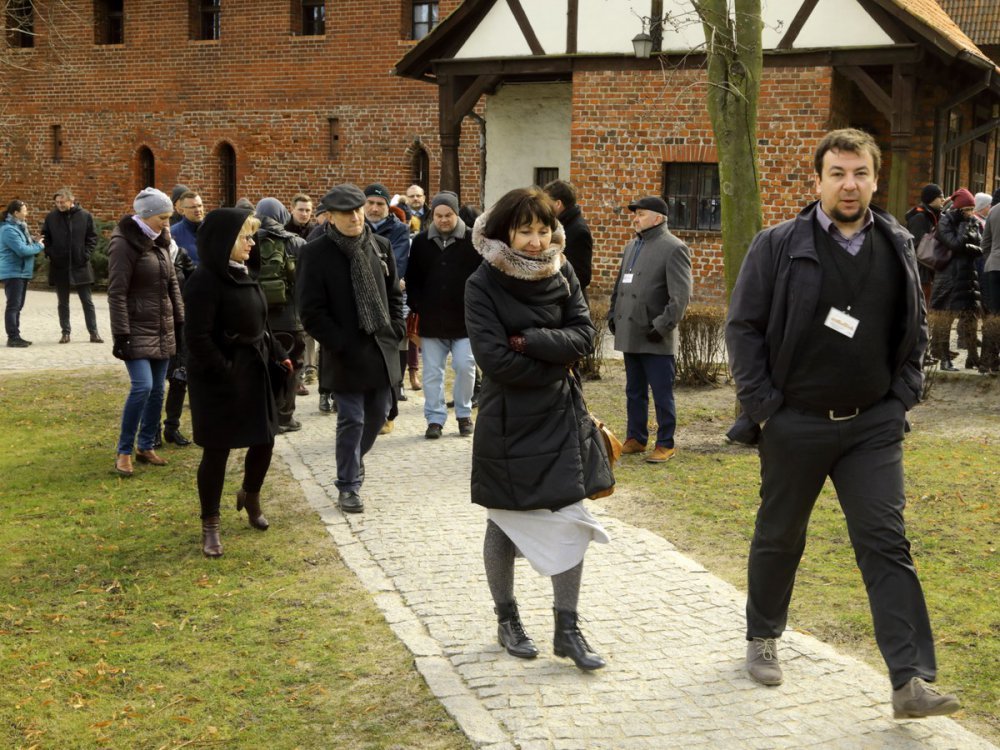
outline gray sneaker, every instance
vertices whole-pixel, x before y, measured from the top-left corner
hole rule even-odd
[[[920,677],[914,677],[903,687],[892,692],[893,715],[895,719],[919,718],[952,714],[960,709],[960,703],[956,696],[948,694],[943,695]]]
[[[783,678],[777,652],[777,638],[763,638],[755,637],[748,642],[746,661],[748,672],[752,678],[763,685],[774,686],[782,684]]]

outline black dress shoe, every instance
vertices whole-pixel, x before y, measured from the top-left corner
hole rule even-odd
[[[945,359],[941,361],[939,366],[941,371],[953,372],[957,372],[958,368],[954,366],[950,359]]]
[[[31,345],[31,342],[18,337],[19,338],[12,338],[8,339],[7,346],[11,348],[25,348]]]
[[[359,494],[354,491],[342,491],[339,493],[338,504],[339,508],[344,512],[349,513],[358,513],[363,512],[364,508],[363,502]]]
[[[178,430],[170,430],[168,431],[164,430],[163,438],[166,442],[175,444],[179,447],[182,447],[190,445],[192,441],[185,436]]]
[[[334,412],[332,395],[329,393],[321,392],[319,395],[319,410],[323,413],[330,413]]]

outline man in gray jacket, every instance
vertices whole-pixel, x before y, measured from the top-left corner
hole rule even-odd
[[[693,289],[690,249],[669,232],[667,225],[668,206],[661,197],[644,197],[629,205],[637,235],[625,248],[612,295],[608,317],[616,351],[623,351],[626,371],[627,425],[623,453],[645,452],[648,439],[648,393],[652,390],[657,422],[655,449],[645,460],[651,463],[662,463],[673,457],[676,416],[673,387],[678,336],[677,327],[685,312]]]
[[[982,241],[982,248],[985,258],[984,273],[980,284],[984,309],[983,338],[983,346],[981,357],[980,372],[1000,373],[1000,207],[1000,189],[993,193],[992,207],[987,216]]]

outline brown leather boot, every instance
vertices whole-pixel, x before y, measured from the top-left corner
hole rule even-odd
[[[116,455],[115,471],[119,476],[126,477],[132,477],[134,472],[131,454],[124,454],[120,453]]]
[[[263,514],[260,505],[260,492],[249,492],[242,489],[237,492],[237,512],[246,508],[250,526],[262,531],[266,531],[269,527],[269,522]]]
[[[223,552],[222,544],[220,538],[220,517],[218,515],[202,519],[202,540],[203,554],[207,557],[218,557],[222,556]]]
[[[422,386],[418,371],[411,369],[409,372],[409,376],[411,387],[413,391],[421,390]]]

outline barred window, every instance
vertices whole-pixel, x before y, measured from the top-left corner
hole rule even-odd
[[[221,0],[190,0],[189,11],[189,21],[190,39],[195,40],[219,40],[221,36]]]
[[[439,15],[439,2],[435,0],[428,2],[421,2],[417,0],[413,0],[412,5],[412,29],[411,38],[414,40],[419,40],[426,36],[438,23]]]
[[[94,43],[100,45],[111,45],[124,43],[124,15],[123,8],[124,0],[94,0]]]
[[[19,48],[34,48],[35,33],[34,28],[34,9],[32,0],[8,0],[6,7],[5,24],[7,42],[10,47]]]
[[[664,163],[662,193],[669,207],[668,224],[673,229],[703,230],[716,231],[721,230],[721,204],[718,165],[707,163]]]

